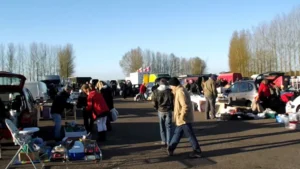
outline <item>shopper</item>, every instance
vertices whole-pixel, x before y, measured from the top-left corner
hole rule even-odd
[[[110,111],[114,108],[114,103],[112,95],[112,90],[105,82],[101,81],[99,81],[96,86],[97,91],[101,93],[102,94],[107,105]],[[108,113],[106,124],[107,126],[107,131],[111,131],[112,129],[111,123],[112,119],[112,117],[111,112]]]
[[[158,112],[159,121],[160,127],[160,133],[162,142],[160,143],[165,146],[171,145],[170,144],[171,139],[172,123],[172,113],[174,108],[173,104],[174,98],[172,91],[167,84],[167,82],[165,79],[161,79],[159,87],[153,93],[152,99],[153,101],[154,107]]]
[[[200,158],[202,153],[198,142],[193,130],[192,123],[194,118],[193,115],[193,106],[191,101],[190,96],[186,89],[182,86],[180,85],[180,81],[176,78],[171,78],[169,82],[169,84],[175,96],[174,103],[174,118],[176,126],[175,131],[170,144],[168,147],[167,151],[169,156],[172,156],[174,151],[175,150],[183,135],[184,133],[188,138],[192,146],[193,150],[193,151],[190,155],[191,158]]]
[[[212,75],[204,84],[204,94],[206,101],[205,112],[207,121],[209,119],[215,119],[216,117],[216,111],[215,106],[217,95],[218,93],[216,88],[215,77]]]
[[[271,94],[270,89],[268,82],[268,81],[269,80],[266,79],[262,80],[262,81],[259,87],[258,93],[258,97],[261,102],[262,100],[262,105],[264,109],[269,108],[270,108],[269,102]]]
[[[94,123],[94,121],[92,117],[92,113],[91,111],[87,111],[87,101],[88,93],[90,92],[90,88],[89,85],[85,84],[81,86],[81,92],[78,98],[77,107],[77,108],[81,108],[82,110],[83,117],[84,121],[84,125],[88,133],[88,136],[91,135],[93,129]]]
[[[51,111],[52,118],[55,124],[54,127],[54,137],[56,141],[60,141],[61,137],[61,117],[64,112],[66,108],[73,108],[73,105],[67,102],[70,96],[70,93],[72,89],[72,87],[68,86],[68,85],[64,87],[63,91],[58,94],[54,99],[52,104]]]
[[[121,88],[122,93],[121,91],[123,99],[126,99],[127,97],[127,93],[128,89],[126,88],[128,88],[126,82],[122,82],[120,86]]]
[[[116,81],[111,81],[110,84],[111,86],[113,98],[114,97],[116,96],[117,86]]]
[[[140,87],[139,92],[141,100],[146,100],[145,95],[147,89],[145,83],[143,83]]]
[[[87,110],[87,111],[91,111],[92,113],[93,120],[97,122],[98,138],[98,140],[99,142],[107,140],[106,139],[106,132],[107,130],[106,125],[107,117],[110,112],[110,111],[101,93],[95,90],[93,90],[88,93]],[[93,86],[92,87],[93,89]]]

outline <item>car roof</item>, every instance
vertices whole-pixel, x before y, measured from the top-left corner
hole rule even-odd
[[[253,80],[243,80],[234,82],[235,83],[247,82],[250,83],[255,83],[255,81]]]

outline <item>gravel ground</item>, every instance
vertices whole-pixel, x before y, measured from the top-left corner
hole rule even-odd
[[[68,164],[69,169],[99,168],[124,169],[122,168],[139,169],[156,169],[165,168],[175,169],[194,168],[209,169],[213,168],[226,169],[298,169],[300,165],[300,160],[298,160],[300,153],[300,134],[296,131],[289,131],[283,128],[280,124],[276,124],[274,120],[229,121],[225,122],[221,121],[205,121],[203,113],[195,112],[195,118],[194,129],[200,144],[203,151],[204,158],[191,160],[187,158],[188,154],[192,149],[187,139],[182,139],[174,157],[168,157],[164,149],[159,145],[160,141],[158,119],[157,114],[153,109],[149,102],[142,102],[138,103],[134,102],[130,99],[125,100],[116,99],[116,106],[120,114],[118,121],[113,124],[113,131],[108,134],[108,140],[104,145],[100,145],[103,151],[104,159],[99,167],[97,164],[86,162]],[[11,158],[16,151],[16,147],[9,145],[4,145],[2,155],[3,159],[0,162],[0,168],[5,168]],[[40,121],[41,131],[39,135],[47,140],[51,140],[52,121]],[[65,164],[59,162],[57,163],[47,163],[45,168],[52,169],[66,168]],[[29,165],[13,166],[20,168],[33,168]],[[78,118],[78,122],[83,121]]]

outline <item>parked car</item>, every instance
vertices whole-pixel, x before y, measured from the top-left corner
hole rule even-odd
[[[25,88],[29,89],[30,93],[31,92],[34,99],[35,100],[39,103],[43,103],[49,100],[50,98],[48,94],[48,92],[47,85],[43,82],[26,82],[25,84]]]
[[[1,114],[0,119],[1,124],[0,126],[2,135],[9,134],[8,136],[11,137],[9,132],[4,122],[5,118],[10,118],[15,123],[18,128],[29,127],[37,127],[38,125],[39,114],[38,111],[38,106],[33,97],[30,91],[26,88],[24,86],[26,79],[23,75],[11,73],[10,72],[0,71],[0,102],[2,106]],[[4,137],[6,136],[1,136]]]
[[[258,90],[259,86],[263,79],[268,79],[270,83],[274,83],[273,84],[278,87],[272,91],[276,92],[277,96],[280,96],[279,87],[282,77],[284,77],[284,73],[280,72],[267,72],[258,75],[255,80],[249,80],[237,81],[229,88],[225,91],[224,95],[227,96],[228,102],[231,105],[247,106],[251,106],[252,102],[252,101],[258,93]]]
[[[236,81],[231,87],[226,90],[225,91],[224,95],[227,96],[229,105],[233,105],[248,106],[250,107],[252,103],[253,98],[254,99],[258,92],[258,87],[256,87],[255,81],[251,80],[246,80],[248,81]]]

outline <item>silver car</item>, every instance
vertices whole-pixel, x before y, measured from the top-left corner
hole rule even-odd
[[[229,88],[225,91],[224,95],[227,96],[229,104],[231,105],[235,105],[244,106],[250,107],[252,103],[253,98],[254,99],[258,92],[258,88],[254,80],[247,80],[243,81],[238,81],[236,82]]]

